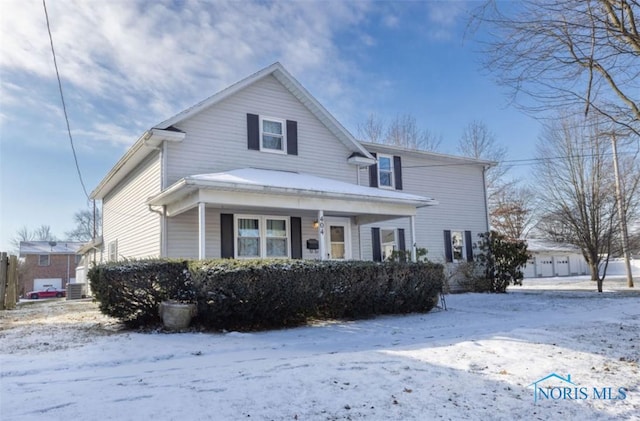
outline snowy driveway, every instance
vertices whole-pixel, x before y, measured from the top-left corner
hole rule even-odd
[[[109,319],[96,313],[92,303],[59,302],[31,304],[52,307],[47,317],[20,321],[19,314],[2,314],[0,332],[0,412],[2,420],[137,420],[141,419],[176,420],[313,420],[532,419],[640,419],[640,293],[616,284],[614,290],[598,295],[575,282],[569,290],[545,290],[568,282],[564,281],[528,282],[528,288],[513,288],[508,295],[466,294],[447,296],[448,311],[435,310],[428,314],[378,318],[364,321],[327,323],[307,327],[259,333],[229,333],[145,334],[116,331]],[[534,389],[528,385],[552,373],[565,376],[590,393],[585,399],[560,398],[534,401]],[[603,388],[614,392],[610,399],[603,399]],[[622,387],[626,399],[613,399]],[[591,395],[594,388],[600,392],[598,400]]]

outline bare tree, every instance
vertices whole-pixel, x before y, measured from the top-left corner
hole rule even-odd
[[[371,113],[365,123],[358,126],[358,135],[368,142],[385,144],[415,149],[431,151],[438,151],[442,142],[442,137],[433,133],[426,129],[420,129],[417,125],[416,119],[412,114],[399,115],[394,118],[387,127],[383,119]]]
[[[520,186],[516,184],[509,184],[496,195],[494,202],[494,206],[490,213],[492,229],[502,234],[509,240],[517,240],[526,238],[528,233],[532,228],[533,220],[534,194],[529,188]]]
[[[69,240],[80,241],[89,241],[93,238],[94,224],[93,211],[86,209],[78,211],[74,214],[74,221],[76,225],[74,229],[65,233],[65,234]],[[100,235],[101,229],[101,214],[99,209],[96,209],[96,229],[97,235]]]
[[[465,126],[457,147],[458,151],[461,155],[478,159],[482,159],[496,162],[496,165],[487,170],[486,177],[486,182],[488,193],[488,199],[491,204],[493,196],[497,196],[507,183],[504,178],[511,167],[504,163],[507,156],[507,148],[498,144],[495,136],[483,122],[477,121],[472,121]]]
[[[14,237],[11,241],[12,246],[17,250],[19,250],[20,242],[25,241],[53,241],[57,240],[56,236],[52,232],[51,227],[44,224],[31,231],[28,227],[24,226],[19,229]]]
[[[601,122],[566,118],[547,125],[538,145],[538,162],[535,173],[537,182],[541,187],[538,192],[553,222],[546,226],[554,228],[553,236],[561,232],[565,240],[579,246],[591,270],[591,279],[597,282],[598,291],[602,293],[602,283],[605,275],[612,244],[618,232],[615,222],[619,210],[615,198],[615,183],[611,168],[611,141],[600,129]],[[631,188],[628,195],[636,195],[637,185],[630,182],[626,185]],[[628,173],[624,177],[629,180],[639,177],[638,173]]]
[[[594,114],[603,116],[619,128],[640,137],[640,34],[639,29],[640,3],[636,0],[522,0],[516,3],[502,4],[500,9],[496,1],[488,1],[474,13],[477,22],[489,24],[491,29],[485,52],[485,67],[497,75],[497,82],[510,88],[514,100],[527,110],[542,111],[578,106],[584,115]],[[519,101],[518,94],[524,94],[535,101]]]
[[[415,116],[408,114],[396,116],[389,125],[384,143],[415,149],[434,151],[438,150],[442,141],[441,137],[434,134],[430,131],[426,129],[422,130],[418,129]]]
[[[358,124],[358,135],[362,138],[374,143],[383,143],[384,137],[384,129],[385,125],[383,119],[374,114],[370,114],[364,124]]]
[[[497,143],[496,137],[484,123],[479,121],[472,121],[466,125],[456,147],[460,155],[497,162],[493,167],[486,169],[485,178],[489,211],[492,228],[510,239],[520,239],[525,235],[532,215],[530,202],[526,195],[526,188],[517,186],[519,182],[505,179],[507,174],[511,167],[504,162],[507,156],[507,148]]]

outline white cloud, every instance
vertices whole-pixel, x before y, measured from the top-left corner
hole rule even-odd
[[[383,19],[383,23],[386,27],[390,28],[394,28],[398,27],[400,20],[397,15],[390,14],[386,15]]]
[[[455,27],[466,12],[467,8],[466,2],[460,1],[449,1],[445,2],[431,2],[427,3],[429,26],[428,33],[431,38],[435,40],[450,40],[453,36]]]
[[[82,125],[76,117],[73,129],[102,141],[106,130],[114,130],[111,141],[124,142],[123,131],[137,129],[135,122],[143,121],[148,125],[158,122],[275,61],[280,61],[313,92],[321,91],[320,100],[340,99],[349,88],[344,85],[345,77],[356,71],[349,57],[343,57],[334,43],[335,33],[356,24],[365,16],[369,5],[365,3],[333,2],[327,8],[311,2],[272,2],[126,1],[122,0],[105,2],[73,0],[47,2],[54,44],[67,101],[85,100],[79,111],[86,120]],[[33,77],[55,85],[55,76],[42,5],[39,0],[3,0],[1,8],[11,13],[0,13],[0,69],[14,85]],[[10,94],[32,103],[46,101],[57,106],[60,99],[28,91],[23,94],[14,89]],[[112,125],[104,124],[110,118],[125,119]],[[9,107],[5,114],[12,114],[10,99],[2,102]],[[20,82],[10,80],[21,74]],[[129,140],[138,134],[128,132]]]

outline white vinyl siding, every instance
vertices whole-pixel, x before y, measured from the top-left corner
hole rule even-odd
[[[430,156],[422,153],[401,152],[395,149],[393,152],[367,144],[368,149],[379,154],[399,155],[402,159],[403,192],[431,197],[438,201],[439,205],[418,208],[415,219],[416,241],[417,248],[424,248],[428,250],[427,258],[434,261],[445,262],[445,255],[443,230],[455,229],[459,231],[471,231],[474,244],[479,240],[477,233],[487,232],[487,222],[482,171],[482,166],[477,164],[452,164],[444,158]],[[408,218],[401,218],[360,227],[363,258],[372,259],[371,234],[371,226],[405,228],[406,248],[410,249],[412,242]],[[360,171],[361,185],[368,185],[368,168]]]
[[[161,248],[161,218],[159,214],[151,211],[145,203],[148,198],[160,192],[161,178],[161,169],[159,153],[154,151],[143,161],[103,199],[103,236],[104,244],[108,245],[117,240],[117,250],[118,258],[134,258],[159,257]],[[105,250],[108,259],[110,250]]]
[[[218,172],[241,168],[271,168],[308,173],[355,184],[357,174],[354,166],[347,163],[347,158],[353,153],[340,141],[296,98],[272,76],[268,76],[214,105],[189,119],[175,126],[187,134],[183,142],[167,145],[167,181],[169,186],[183,177],[195,174]],[[247,113],[263,116],[272,116],[284,122],[290,120],[297,121],[298,155],[289,155],[282,153],[266,153],[259,151],[249,150],[247,144]]]

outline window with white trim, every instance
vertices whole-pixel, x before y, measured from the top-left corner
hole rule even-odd
[[[381,254],[382,261],[390,259],[393,253],[396,249],[396,229],[384,229],[384,228],[380,230]]]
[[[286,125],[284,120],[260,116],[260,150],[270,152],[286,153],[285,147]]]
[[[461,261],[465,260],[465,252],[464,235],[464,231],[451,231],[452,258],[454,262]]]
[[[118,259],[118,253],[117,240],[115,240],[108,243],[108,260],[111,261],[117,261]]]
[[[290,256],[289,243],[289,217],[267,216],[241,215],[235,215],[235,228],[236,258],[286,258]]]
[[[393,156],[378,154],[378,183],[379,187],[388,188],[395,188],[394,179],[394,161]]]
[[[41,266],[49,266],[50,264],[50,255],[46,254],[41,254],[40,256],[39,254],[38,265]]]

